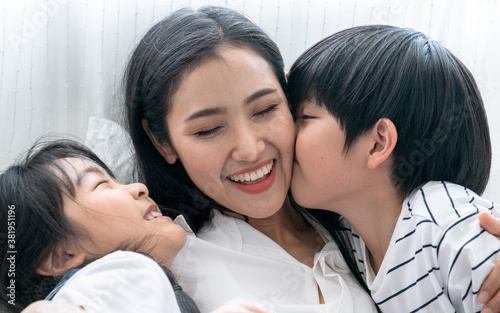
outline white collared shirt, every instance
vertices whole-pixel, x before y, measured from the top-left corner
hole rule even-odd
[[[70,304],[76,306],[83,306],[88,313],[109,313],[113,312],[122,313],[132,312],[151,313],[180,313],[173,288],[164,272],[154,260],[144,255],[128,251],[116,251],[101,258],[89,264],[76,272],[62,287],[53,298],[53,302]]]
[[[337,312],[348,313],[375,312],[375,307],[370,297],[358,284],[350,272],[337,246],[323,227],[308,217],[307,213],[303,213],[327,244],[315,255],[313,269],[298,261],[272,240],[245,222],[214,211],[214,218],[211,224],[205,227],[195,237],[181,216],[176,219],[177,223],[186,228],[189,235],[185,246],[177,256],[171,269],[181,285],[197,304],[201,312],[208,312],[235,298],[241,298],[259,303],[266,309],[281,313]],[[324,298],[326,304],[319,304],[319,288]]]

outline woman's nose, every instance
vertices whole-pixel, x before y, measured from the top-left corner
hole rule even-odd
[[[140,183],[135,183],[131,184],[125,185],[125,187],[130,194],[136,199],[147,198],[149,194],[149,190],[148,189],[144,184]]]
[[[236,131],[237,136],[234,137],[235,145],[234,149],[232,153],[232,158],[236,161],[248,161],[250,162],[258,160],[260,154],[264,151],[265,147],[265,143],[260,135],[258,131],[248,126],[239,126]]]

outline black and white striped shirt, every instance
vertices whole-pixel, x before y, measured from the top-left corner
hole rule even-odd
[[[364,243],[357,233],[352,229],[355,253],[361,270],[367,282],[374,300],[384,312],[479,312],[483,306],[477,300],[477,294],[483,281],[500,257],[500,239],[490,234],[480,227],[477,215],[482,211],[487,211],[500,218],[500,207],[491,201],[485,200],[470,190],[458,185],[446,182],[429,182],[406,197],[388,249],[382,264],[376,276],[372,272]],[[351,228],[350,224],[344,220],[347,228]]]

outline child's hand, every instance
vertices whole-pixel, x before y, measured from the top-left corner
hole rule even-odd
[[[65,304],[57,303],[50,301],[38,301],[31,304],[20,313],[86,313],[83,309],[78,307]]]
[[[483,283],[479,291],[478,296],[478,301],[486,304],[481,311],[483,313],[487,313],[500,312],[500,262],[499,260],[488,276]],[[500,237],[500,220],[492,216],[486,212],[481,212],[478,217],[480,224],[486,231],[495,236]]]
[[[221,307],[209,313],[272,313],[262,308],[258,305],[252,302],[240,299],[236,299],[230,301],[226,303]]]

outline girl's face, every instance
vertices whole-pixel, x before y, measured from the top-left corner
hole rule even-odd
[[[168,162],[172,163],[179,159],[190,177],[200,190],[223,206],[238,213],[255,218],[269,217],[278,211],[283,205],[290,185],[295,134],[293,121],[283,90],[267,62],[257,54],[247,49],[225,47],[220,49],[220,57],[209,59],[184,76],[179,89],[172,97],[172,109],[166,118],[172,146],[163,145],[161,149]]]
[[[344,207],[340,204],[344,203],[362,193],[358,190],[363,186],[364,175],[360,170],[366,162],[363,155],[360,151],[360,139],[353,144],[348,153],[344,155],[345,134],[337,120],[324,108],[311,101],[304,101],[298,106],[296,124],[297,134],[295,150],[295,160],[293,168],[293,176],[291,186],[291,192],[294,199],[298,204],[305,207],[337,211],[332,208]]]
[[[168,217],[161,215],[160,211],[154,201],[148,197],[148,190],[146,186],[139,183],[124,185],[115,180],[102,168],[85,160],[74,158],[68,158],[61,161],[75,187],[76,196],[73,200],[66,196],[64,198],[64,213],[77,230],[77,234],[81,234],[78,244],[89,257],[110,253],[127,244],[137,244],[146,251],[136,251],[150,254],[160,264],[168,266],[185,243],[186,237],[185,231]]]

